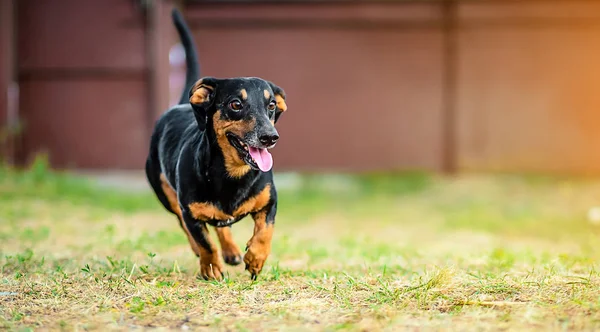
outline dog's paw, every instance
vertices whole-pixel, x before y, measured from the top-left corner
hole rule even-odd
[[[242,256],[240,252],[236,253],[225,253],[224,251],[223,256],[223,258],[226,264],[234,266],[239,265],[242,261]]]
[[[226,264],[234,266],[239,265],[242,261],[242,253],[240,249],[235,243],[231,242],[230,242],[226,245],[222,244],[222,257]]]
[[[252,280],[256,280],[257,276],[261,272],[265,262],[269,254],[268,250],[264,250],[266,249],[261,247],[256,248],[256,247],[249,246],[247,252],[244,257],[245,269],[249,271],[251,275]]]
[[[222,280],[223,276],[223,268],[220,262],[213,260],[204,260],[200,259],[200,272],[202,277],[206,280]]]

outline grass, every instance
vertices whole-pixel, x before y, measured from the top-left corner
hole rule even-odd
[[[245,330],[559,330],[590,330],[600,328],[600,249],[598,245],[600,227],[586,220],[587,209],[600,203],[600,180],[507,175],[475,175],[446,178],[417,173],[401,175],[376,175],[347,177],[316,175],[302,177],[295,188],[282,187],[272,254],[258,280],[252,283],[242,267],[228,267],[225,281],[209,282],[197,279],[198,265],[174,217],[165,212],[150,192],[133,194],[101,189],[80,179],[49,172],[42,162],[23,172],[0,169],[0,328],[12,330],[129,330],[135,328]],[[252,231],[252,220],[246,219],[233,227],[237,243],[245,243]]]

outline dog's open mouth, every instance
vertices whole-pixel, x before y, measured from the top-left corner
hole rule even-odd
[[[273,162],[272,156],[266,148],[259,148],[250,146],[242,141],[242,139],[235,135],[227,132],[227,137],[230,143],[238,152],[240,156],[252,169],[256,170],[260,170],[264,172],[268,171],[272,168]]]

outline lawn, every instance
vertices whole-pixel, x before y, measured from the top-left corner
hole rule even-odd
[[[416,173],[393,175],[343,176],[309,175],[294,179],[278,175],[282,185],[272,254],[257,281],[252,282],[242,266],[226,267],[226,279],[221,282],[198,280],[198,264],[175,218],[164,210],[149,192],[132,193],[97,187],[81,179],[49,172],[41,162],[24,173],[0,169],[0,328],[12,330],[130,330],[135,328],[243,330],[476,330],[591,330],[600,328],[599,226],[588,221],[588,208],[600,205],[600,179],[592,179],[521,175],[468,175],[445,177]],[[232,227],[239,245],[249,240],[253,225],[249,217]]]

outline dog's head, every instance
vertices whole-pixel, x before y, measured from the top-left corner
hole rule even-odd
[[[190,101],[200,128],[204,128],[214,134],[224,157],[226,169],[232,177],[241,177],[251,169],[259,170],[266,172],[272,168],[273,160],[268,150],[274,147],[279,137],[278,133],[274,126],[283,112],[288,108],[285,102],[285,92],[281,88],[270,82],[257,78],[242,78],[220,79],[209,77],[205,77],[196,82],[190,91]]]

